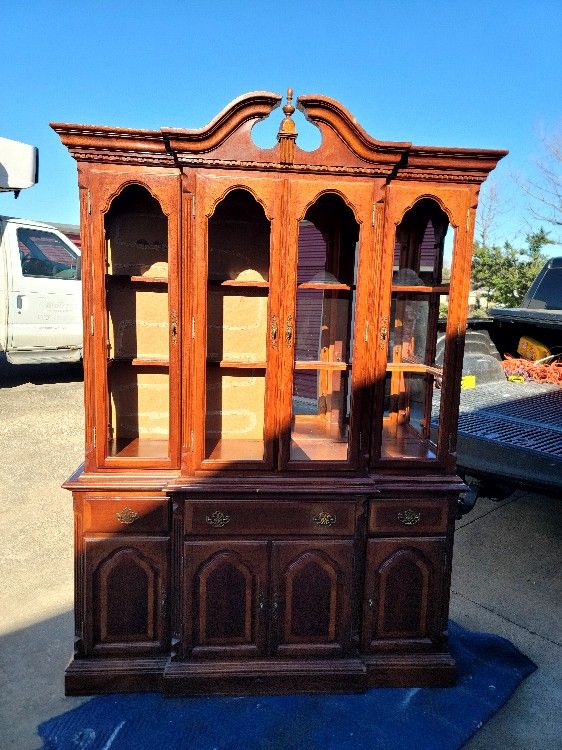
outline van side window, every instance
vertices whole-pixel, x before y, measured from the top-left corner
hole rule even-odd
[[[22,272],[23,276],[75,280],[80,278],[80,259],[73,250],[56,235],[47,231],[30,228],[17,228],[18,243]]]

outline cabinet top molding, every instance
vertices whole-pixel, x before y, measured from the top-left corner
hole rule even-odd
[[[448,182],[481,183],[508,152],[503,150],[424,146],[417,146],[407,142],[380,141],[370,136],[358,123],[351,113],[337,101],[322,95],[305,95],[297,98],[296,105],[309,121],[319,128],[322,138],[320,146],[312,152],[302,150],[296,143],[298,136],[289,117],[294,110],[291,89],[284,110],[285,116],[278,134],[278,145],[264,150],[252,141],[251,131],[256,122],[265,118],[281,104],[282,96],[269,92],[252,92],[236,98],[206,126],[196,129],[183,129],[164,127],[158,130],[147,130],[61,123],[50,123],[77,162],[88,162],[162,166],[182,169],[189,167],[211,167],[215,169],[252,169],[262,171],[289,171],[390,177],[401,180],[443,180]]]

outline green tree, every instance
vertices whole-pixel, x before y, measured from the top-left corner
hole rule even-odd
[[[543,228],[526,236],[527,247],[519,250],[506,241],[502,248],[496,245],[490,246],[477,241],[474,246],[472,277],[473,287],[485,291],[487,299],[487,306],[490,302],[511,307],[519,306],[535,277],[548,258],[541,252],[544,246],[551,243],[547,234]]]

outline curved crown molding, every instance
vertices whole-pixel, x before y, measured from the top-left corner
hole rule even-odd
[[[274,92],[248,92],[229,103],[208,125],[198,129],[161,128],[161,132],[172,150],[196,152],[208,151],[217,147],[246,122],[259,120],[265,118],[280,105],[282,97]]]
[[[322,125],[327,126],[337,133],[346,144],[356,155],[368,161],[396,163],[411,146],[411,142],[390,142],[380,141],[371,137],[358,123],[354,116],[337,101],[328,97],[320,95],[304,95],[297,98],[297,106],[308,120],[322,129]]]

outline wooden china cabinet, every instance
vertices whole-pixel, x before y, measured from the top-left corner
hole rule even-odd
[[[290,90],[274,148],[261,149],[252,142],[251,127],[280,104],[281,96],[260,92],[239,97],[202,130],[141,130],[61,124],[52,125],[78,163],[83,257],[86,461],[64,486],[73,491],[75,515],[76,650],[65,675],[68,694],[158,689],[170,694],[233,694],[366,689],[370,686],[452,685],[456,676],[446,637],[454,517],[463,484],[455,474],[455,438],[474,222],[479,186],[506,151],[415,146],[372,139],[338,102],[323,96],[300,96],[296,105],[321,132],[322,144],[312,153],[298,148]]]

